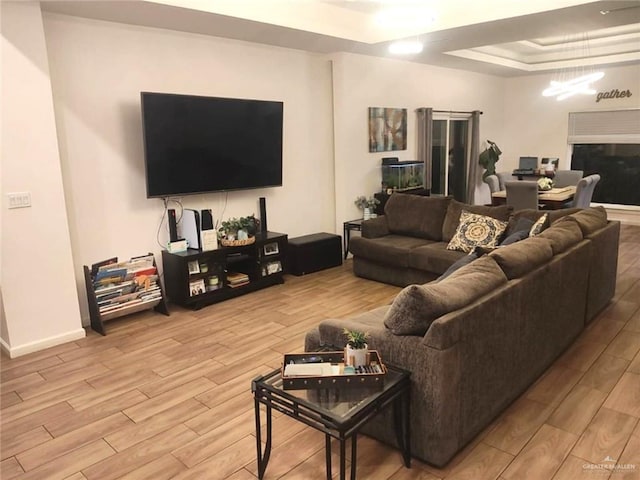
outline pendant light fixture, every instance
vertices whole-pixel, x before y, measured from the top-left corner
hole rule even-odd
[[[555,96],[558,102],[578,94],[587,95],[592,95],[597,92],[590,84],[603,78],[605,74],[601,71],[597,71],[592,67],[587,68],[584,64],[573,68],[566,68],[561,70],[558,74],[557,78],[550,81],[550,85],[541,94],[546,97],[551,97]],[[573,54],[574,58],[588,59],[590,55],[589,47],[588,34],[584,33],[583,38],[572,42],[568,39],[565,43],[567,47],[565,51]],[[568,51],[573,48],[572,52]]]

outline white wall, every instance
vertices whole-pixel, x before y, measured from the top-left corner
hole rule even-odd
[[[624,90],[629,89],[632,93],[631,98],[605,99],[596,102],[596,95],[577,95],[561,101],[551,97],[543,97],[542,92],[554,78],[555,74],[544,74],[506,79],[504,109],[504,130],[495,140],[500,146],[503,152],[497,167],[499,171],[508,171],[517,167],[519,156],[559,157],[561,169],[571,168],[567,140],[569,112],[600,110],[611,110],[629,108],[640,108],[640,65],[603,68],[606,76],[592,86],[598,91],[607,92],[613,89]]]
[[[390,59],[384,59],[351,54],[340,54],[335,56],[333,64],[336,207],[336,226],[341,225],[343,221],[361,216],[353,202],[358,195],[368,196],[380,190],[381,175],[380,166],[382,157],[396,156],[403,160],[416,159],[416,109],[420,107],[432,107],[437,110],[484,111],[480,123],[480,138],[482,143],[488,138],[496,142],[503,125],[503,93],[505,80],[498,77]],[[383,107],[408,108],[407,151],[368,153],[368,107]],[[488,186],[479,182],[476,191],[476,203],[486,203],[490,200]]]
[[[82,266],[113,256],[127,257],[152,251],[159,260],[161,248],[155,239],[164,207],[161,199],[146,199],[139,93],[149,91],[284,101],[283,187],[229,193],[224,217],[259,214],[258,197],[267,198],[268,228],[294,236],[321,231],[334,231],[331,79],[331,64],[325,57],[298,51],[193,34],[50,14],[45,14],[44,19],[61,153],[75,265],[83,317],[87,317],[85,296],[81,282]],[[183,197],[182,202],[186,208],[212,208],[216,220],[223,213],[225,193]],[[168,235],[163,224],[159,241],[165,245]]]
[[[70,241],[56,135],[48,62],[39,4],[34,2],[2,2],[0,6],[2,33],[2,127],[2,238],[1,242],[3,315],[2,322],[2,346],[12,357],[85,336],[82,328],[75,285]],[[10,192],[31,192],[31,208],[9,209],[6,194]]]

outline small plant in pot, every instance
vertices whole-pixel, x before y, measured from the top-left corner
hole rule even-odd
[[[232,218],[222,222],[219,231],[219,239],[226,241],[245,241],[253,237],[257,232],[259,221],[254,215],[244,217]]]
[[[368,336],[368,333],[355,330],[351,330],[346,328],[343,331],[347,339],[347,344],[345,348],[345,364],[354,366],[355,367],[367,365],[368,347],[366,340]]]
[[[371,218],[375,218],[377,216],[374,212],[377,205],[381,202],[376,198],[372,196],[368,198],[364,196],[358,196],[354,202],[354,203],[359,209],[363,210],[363,217],[365,221]]]

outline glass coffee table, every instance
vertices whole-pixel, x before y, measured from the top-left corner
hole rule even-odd
[[[346,472],[345,460],[347,439],[351,439],[351,479],[356,480],[356,452],[357,434],[361,427],[387,406],[393,408],[396,436],[402,452],[405,466],[410,469],[411,450],[410,444],[410,372],[387,364],[387,373],[383,379],[382,385],[369,387],[361,386],[346,386],[318,389],[284,390],[280,369],[254,379],[251,387],[254,395],[257,448],[258,478],[262,480],[268,463],[271,450],[272,424],[272,408],[280,412],[325,433],[326,467],[327,479],[331,480],[331,438],[338,439],[340,446],[340,479],[344,480]],[[266,406],[266,435],[264,451],[262,445],[260,404]]]

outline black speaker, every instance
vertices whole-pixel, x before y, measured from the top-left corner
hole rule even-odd
[[[167,211],[168,215],[169,237],[170,242],[174,242],[178,241],[176,214],[175,209],[168,209]]]
[[[265,197],[261,197],[259,198],[260,208],[260,229],[261,233],[266,233],[268,229],[267,228],[267,222],[266,203],[266,199]]]
[[[214,228],[213,225],[213,219],[211,209],[202,209],[201,212],[200,220],[201,224],[201,230],[211,230]]]

